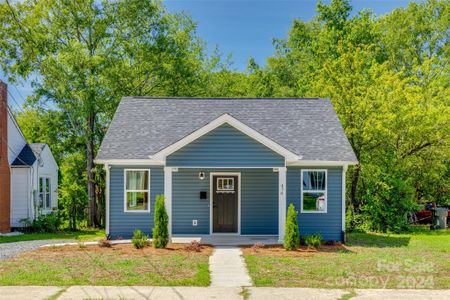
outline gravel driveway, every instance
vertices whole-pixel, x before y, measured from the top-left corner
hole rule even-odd
[[[34,240],[32,241],[26,241],[7,243],[0,243],[0,260],[9,258],[14,256],[20,253],[33,250],[38,248],[43,245],[50,244],[59,243],[72,242],[72,240]]]

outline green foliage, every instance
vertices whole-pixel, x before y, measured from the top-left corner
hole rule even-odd
[[[61,224],[61,220],[57,213],[56,212],[52,212],[48,214],[43,214],[39,215],[32,223],[31,228],[32,232],[49,233],[57,232],[60,228]]]
[[[24,126],[27,137],[41,141],[48,141],[57,152],[57,159],[63,159],[66,155],[85,154],[85,165],[76,172],[85,178],[72,178],[76,183],[84,181],[88,203],[88,224],[96,226],[104,225],[102,186],[104,178],[93,162],[98,147],[121,98],[127,95],[196,96],[202,93],[202,87],[209,74],[209,70],[214,67],[215,61],[204,54],[205,44],[195,35],[196,24],[185,14],[170,14],[159,1],[147,0],[119,1],[40,1],[26,0],[22,1],[1,1],[0,6],[0,18],[2,22],[0,29],[0,66],[12,83],[16,80],[32,80],[34,93],[27,101],[34,111],[24,113],[22,120],[30,126]],[[29,116],[39,122],[26,121]],[[58,115],[55,119],[47,118],[51,115]]]
[[[141,230],[137,229],[133,232],[132,240],[131,238],[132,243],[136,249],[141,249],[145,247],[148,243],[148,236],[144,234]]]
[[[86,220],[86,214],[85,209],[88,203],[88,199],[86,189],[86,178],[84,169],[85,161],[85,156],[80,153],[74,153],[64,158],[60,165],[60,169],[62,174],[62,178],[59,187],[59,200],[60,212],[63,219],[68,222],[68,227],[72,230],[76,230],[79,224]]]
[[[165,204],[165,199],[164,195],[156,195],[156,202],[154,214],[154,227],[152,232],[152,236],[153,246],[156,248],[165,248],[169,241],[169,236],[168,225],[169,219],[166,211]]]
[[[308,247],[312,247],[317,249],[321,244],[322,238],[323,237],[319,234],[315,234],[311,235],[308,235],[304,236],[304,239],[305,243]]]
[[[288,208],[285,230],[284,247],[287,250],[294,250],[298,248],[299,246],[300,240],[300,236],[297,218],[297,212],[296,212],[293,204],[291,203]]]

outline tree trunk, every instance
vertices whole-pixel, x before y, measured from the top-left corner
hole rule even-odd
[[[88,208],[88,226],[94,227],[97,225],[96,218],[96,204],[95,189],[94,166],[94,143],[93,138],[94,134],[94,125],[95,117],[94,113],[89,113],[87,120],[87,129],[86,152],[86,161],[87,181],[88,199],[89,203]]]
[[[354,169],[352,176],[351,185],[351,189],[350,200],[352,204],[354,212],[359,213],[360,209],[356,194],[357,194],[357,190],[360,174],[360,166],[361,165],[357,164]]]

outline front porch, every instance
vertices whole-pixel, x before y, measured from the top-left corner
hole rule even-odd
[[[271,245],[280,244],[279,240],[277,235],[247,235],[243,236],[231,235],[174,235],[172,238],[172,243],[188,244],[192,241],[197,241],[203,244],[211,245],[216,246],[234,246],[253,245],[256,243],[261,243],[265,245]]]

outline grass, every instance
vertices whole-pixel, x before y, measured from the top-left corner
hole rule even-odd
[[[74,285],[111,285],[182,286],[208,286],[210,282],[210,276],[208,266],[208,259],[212,250],[208,247],[204,247],[201,253],[185,251],[181,246],[172,245],[167,249],[156,249],[149,247],[142,249],[136,249],[131,245],[115,245],[110,248],[103,248],[96,246],[71,246],[44,248],[23,254],[14,258],[0,262],[0,286],[13,285],[69,286]]]
[[[104,238],[105,234],[104,230],[88,229],[87,230],[73,231],[63,231],[52,233],[26,233],[21,235],[13,236],[0,236],[0,243],[7,243],[24,241],[39,240],[59,240],[72,239],[80,241],[97,240]]]
[[[251,276],[256,286],[303,287],[326,288],[439,288],[450,289],[450,230],[436,231],[430,231],[423,228],[416,228],[413,232],[402,234],[378,234],[352,233],[348,235],[348,243],[344,246],[321,246],[318,251],[303,248],[297,251],[289,252],[278,247],[272,248],[267,247],[256,252],[249,248],[244,249],[244,256]]]

